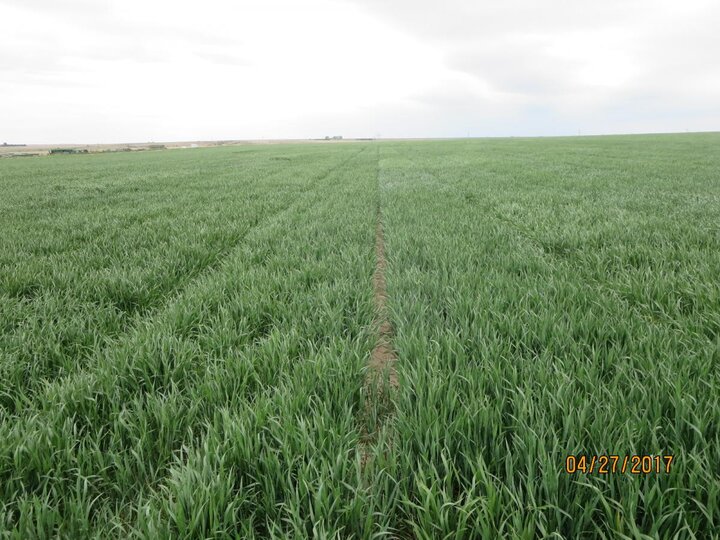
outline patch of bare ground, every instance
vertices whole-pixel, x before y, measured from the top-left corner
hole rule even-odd
[[[387,289],[385,276],[387,264],[385,253],[383,226],[381,214],[379,210],[376,227],[376,268],[373,278],[374,300],[378,321],[379,334],[377,343],[372,353],[369,366],[371,371],[380,374],[387,372],[390,388],[396,388],[398,383],[395,365],[397,358],[391,343],[392,329],[387,310]]]
[[[387,305],[386,264],[385,245],[381,210],[378,205],[375,240],[376,265],[373,277],[374,303],[376,316],[375,325],[378,336],[367,366],[364,388],[365,399],[362,416],[360,453],[363,469],[371,457],[371,447],[375,442],[387,419],[392,413],[392,396],[398,387],[398,377],[396,367],[397,357],[392,345],[393,328],[389,318]]]

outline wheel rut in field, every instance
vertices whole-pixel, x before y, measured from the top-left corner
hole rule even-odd
[[[372,352],[369,364],[369,374],[372,378],[379,376],[384,379],[387,374],[387,382],[391,389],[396,389],[398,385],[397,372],[395,366],[397,357],[392,345],[393,328],[389,318],[387,306],[387,296],[386,273],[387,263],[385,253],[384,235],[381,211],[379,207],[376,225],[375,249],[376,255],[376,267],[373,279],[374,303],[377,316],[378,334],[378,340]]]
[[[375,248],[376,264],[372,280],[375,315],[374,327],[377,333],[377,340],[370,356],[366,369],[364,385],[364,401],[362,415],[360,448],[361,466],[364,468],[372,457],[372,447],[378,440],[379,435],[393,412],[393,394],[398,390],[397,356],[392,344],[393,329],[390,319],[387,304],[386,270],[387,265],[381,204],[378,204],[375,233]]]

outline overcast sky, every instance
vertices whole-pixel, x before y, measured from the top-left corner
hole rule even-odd
[[[308,138],[328,135],[402,137],[509,136],[720,130],[720,3],[716,0],[411,0],[71,0],[0,0],[0,141],[33,143],[155,141],[263,138]]]

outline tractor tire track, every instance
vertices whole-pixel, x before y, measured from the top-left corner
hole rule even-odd
[[[360,425],[360,442],[359,449],[361,468],[365,468],[372,456],[372,448],[394,411],[393,399],[399,387],[398,375],[396,366],[397,356],[392,343],[393,329],[389,314],[386,276],[387,264],[379,176],[379,149],[376,148],[378,159],[377,173],[378,193],[377,213],[375,227],[375,269],[372,279],[375,320],[373,324],[377,338],[366,367],[364,386],[364,402],[362,406]]]

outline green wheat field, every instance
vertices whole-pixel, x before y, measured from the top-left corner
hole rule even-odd
[[[420,539],[533,538],[718,538],[720,534],[720,134],[435,141],[370,141],[329,144],[283,144],[2,159],[0,165],[0,538],[415,538]],[[378,219],[385,241],[388,320],[391,324],[397,385],[368,386],[367,367],[379,336],[374,289]],[[567,456],[674,456],[670,469],[652,473],[566,471]]]

